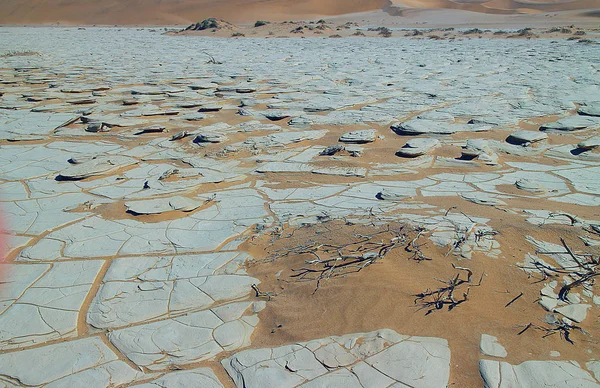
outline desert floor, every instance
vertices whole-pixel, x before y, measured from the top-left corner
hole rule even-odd
[[[0,304],[0,380],[5,386],[280,387],[446,387],[563,386],[596,387],[600,385],[600,292],[595,280],[600,273],[600,115],[599,32],[588,15],[569,23],[568,10],[554,16],[478,14],[481,20],[504,20],[495,24],[432,24],[437,10],[416,12],[412,24],[383,22],[396,19],[388,12],[367,9],[368,13],[263,25],[224,23],[198,32],[172,27],[0,27],[0,209],[3,215],[5,262],[1,265]],[[391,38],[383,38],[379,28],[387,24]],[[451,10],[444,14],[471,15],[471,11]],[[427,25],[417,16],[427,14]]]

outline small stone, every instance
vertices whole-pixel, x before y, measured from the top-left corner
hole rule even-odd
[[[475,132],[486,131],[492,128],[488,125],[472,124],[459,124],[443,122],[434,120],[420,119],[415,119],[404,122],[394,123],[390,128],[398,135],[415,135],[426,134],[430,135],[434,134],[439,135],[450,135],[459,132]]]
[[[572,326],[574,323],[575,322],[569,319],[570,318],[563,317],[561,320],[564,324],[568,326]]]
[[[332,167],[328,168],[320,168],[312,170],[312,173],[322,175],[346,176],[347,177],[365,177],[367,172],[366,168],[354,167],[346,167],[348,168],[340,167]]]
[[[568,318],[576,322],[581,322],[586,319],[587,314],[587,310],[592,306],[587,304],[570,304],[565,306],[561,307],[555,309],[555,312],[559,313]]]
[[[358,157],[362,156],[363,150],[363,148],[359,146],[348,146],[347,145],[346,150],[352,157]]]
[[[505,202],[489,194],[481,192],[475,192],[465,193],[467,192],[459,194],[462,198],[470,202],[481,205],[490,206],[506,205]]]
[[[189,212],[194,210],[203,205],[205,201],[196,200],[185,197],[177,196],[170,198],[162,198],[129,202],[125,204],[128,212],[136,215],[149,214],[158,214],[170,211],[179,210],[177,211]]]
[[[346,133],[342,135],[339,139],[340,142],[351,143],[357,143],[359,144],[364,143],[375,142],[376,132],[373,128],[368,130],[360,130]]]
[[[86,132],[90,132],[94,133],[99,132],[109,132],[111,127],[101,122],[91,122],[93,123],[89,123],[86,129]]]
[[[194,113],[186,115],[185,115],[181,117],[183,120],[190,121],[200,121],[206,118],[206,115],[205,115],[201,113]]]
[[[451,114],[445,112],[435,111],[429,111],[418,115],[417,118],[420,119],[439,121],[444,122],[451,122],[455,120],[455,117]],[[475,121],[475,119],[474,119],[470,121]]]
[[[550,312],[554,311],[554,310],[558,304],[558,300],[557,299],[545,296],[542,296],[540,299],[539,304],[545,309]]]
[[[249,87],[245,87],[243,88],[237,88],[235,89],[236,93],[243,94],[253,93],[257,90],[254,88]]]
[[[272,111],[268,111],[263,113],[264,117],[272,121],[277,121],[289,118],[293,115],[293,113],[288,111],[280,111],[274,110]]]
[[[346,148],[342,145],[333,145],[327,147],[322,151],[321,151],[319,155],[324,156],[331,156],[343,151]]]
[[[420,156],[425,154],[439,145],[439,140],[431,138],[416,138],[408,141],[403,148],[400,149],[397,153],[397,155],[407,157],[415,157]]]
[[[228,139],[226,135],[220,133],[214,132],[208,132],[204,133],[201,133],[197,135],[194,141],[194,142],[199,143],[220,143],[226,141]]]
[[[462,148],[462,156],[465,158],[474,158],[479,156],[482,154],[491,154],[492,152],[488,144],[488,140],[478,139],[469,139],[466,143]]]
[[[588,150],[590,150],[596,148],[600,145],[600,136],[597,136],[590,138],[578,143],[577,147],[581,149]]]
[[[79,99],[75,99],[66,101],[71,104],[76,105],[92,104],[96,103],[96,101],[95,99],[87,98],[83,98]]]
[[[541,291],[541,295],[556,299],[558,299],[558,293],[557,295],[554,291],[554,288],[549,285],[546,285]]]
[[[514,144],[524,145],[525,144],[537,142],[548,139],[548,134],[536,131],[521,130],[516,132],[512,134],[507,138],[507,142]]]
[[[578,110],[578,114],[582,115],[591,116],[600,116],[600,102],[598,101],[592,103],[588,103],[585,105],[581,106]]]
[[[498,160],[499,158],[497,154],[492,152],[491,154],[485,153],[481,153],[477,158],[477,160],[482,162],[488,165],[496,165],[498,164]]]
[[[151,109],[149,110],[143,110],[139,111],[136,115],[135,113],[134,116],[138,115],[147,117],[160,116],[174,116],[179,114],[179,110],[173,109],[159,110],[161,109]]]
[[[550,354],[551,357],[560,357],[560,352],[556,351],[551,351]]]
[[[209,82],[205,83],[200,83],[187,86],[192,90],[203,90],[212,89],[216,87],[216,84]]]
[[[197,108],[202,106],[203,104],[202,102],[198,101],[187,101],[185,102],[176,104],[176,107],[179,108],[186,108],[184,109],[193,108]]]
[[[567,301],[572,304],[577,304],[581,303],[581,298],[579,294],[577,293],[568,293],[566,297]]]
[[[163,126],[159,125],[151,125],[153,126],[144,127],[139,129],[135,134],[138,135],[148,133],[160,133],[165,131],[167,129]]]
[[[381,191],[376,194],[376,198],[380,200],[393,201],[401,201],[412,198],[412,196],[405,194],[394,192],[387,189],[382,189]]]
[[[222,106],[218,105],[202,105],[198,110],[198,112],[217,112],[221,110],[222,110]]]
[[[600,380],[600,361],[596,360],[592,360],[592,361],[586,363],[586,366],[588,370],[592,372],[597,380]]]
[[[482,354],[490,356],[495,357],[503,358],[507,356],[507,353],[504,347],[498,343],[497,337],[491,336],[486,334],[482,334],[480,342],[480,350]]]
[[[137,160],[125,156],[117,155],[112,156],[103,156],[91,159],[69,167],[60,172],[58,176],[60,179],[67,180],[78,180],[87,178],[93,176],[105,175],[118,169],[138,163]]]
[[[594,117],[588,116],[570,116],[551,123],[545,124],[540,127],[540,130],[549,130],[568,131],[572,131],[581,130],[589,128],[595,128],[600,126],[600,119]]]
[[[548,192],[548,189],[546,188],[542,185],[538,183],[528,179],[523,178],[523,179],[516,180],[515,185],[518,189],[530,192],[536,194],[542,194]]]
[[[171,137],[170,141],[173,141],[178,140],[191,135],[189,132],[185,131],[182,131],[175,134]]]
[[[258,302],[254,302],[252,306],[252,312],[254,313],[258,313],[266,308],[266,302],[264,301],[256,301]],[[278,276],[277,274],[276,276]]]

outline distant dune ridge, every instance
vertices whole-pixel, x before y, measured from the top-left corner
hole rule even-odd
[[[235,23],[248,23],[261,19],[277,21],[299,18],[310,18],[322,16],[331,16],[383,9],[391,3],[386,0],[100,0],[78,0],[74,1],[60,0],[1,0],[0,5],[0,24],[49,23],[92,24],[187,24],[210,17],[220,18]]]
[[[156,25],[187,24],[210,17],[222,18],[234,23],[250,23],[258,19],[275,21],[308,19],[383,10],[389,14],[401,16],[405,10],[443,8],[493,14],[505,14],[588,10],[599,8],[598,0],[394,0],[150,0],[1,0],[0,5],[0,24],[76,24],[89,25],[93,24],[106,25]],[[593,11],[586,16],[597,16]]]
[[[577,10],[592,9],[600,7],[600,0],[393,0],[387,8],[389,12],[405,9],[425,9],[436,8],[455,9],[476,12],[494,14],[510,14],[540,12],[553,12]]]

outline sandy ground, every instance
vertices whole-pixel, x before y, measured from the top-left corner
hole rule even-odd
[[[550,351],[559,351],[562,356],[584,363],[586,355],[582,358],[581,345],[596,355],[600,349],[597,344],[578,332],[572,338],[578,345],[571,345],[557,334],[544,338],[545,333],[531,329],[522,334],[517,334],[529,323],[540,324],[545,314],[542,310],[533,308],[539,297],[539,279],[529,277],[516,266],[529,247],[514,241],[523,241],[519,236],[531,234],[538,238],[554,241],[560,235],[581,248],[576,235],[569,232],[565,226],[535,231],[518,216],[508,217],[503,216],[502,230],[497,239],[509,254],[493,259],[482,256],[455,265],[469,267],[473,272],[472,283],[476,284],[483,275],[481,286],[471,286],[468,300],[451,311],[446,308],[428,313],[416,300],[415,294],[445,286],[439,280],[451,279],[460,272],[451,266],[452,260],[446,256],[447,250],[427,243],[422,250],[432,260],[419,262],[410,259],[411,254],[404,250],[406,243],[394,249],[380,262],[354,274],[324,281],[315,293],[316,282],[298,282],[291,277],[297,269],[308,266],[303,261],[315,259],[309,255],[292,255],[275,259],[276,253],[313,241],[317,244],[327,243],[342,244],[357,240],[356,234],[367,235],[382,229],[368,226],[348,226],[338,222],[294,230],[284,230],[282,238],[272,239],[268,237],[247,244],[248,249],[258,260],[249,266],[250,273],[262,280],[261,291],[277,293],[260,316],[262,324],[253,339],[256,347],[270,347],[319,337],[324,332],[336,335],[370,331],[377,327],[384,326],[409,335],[434,336],[447,338],[452,352],[450,386],[463,387],[475,387],[481,384],[477,363],[480,358],[479,345],[481,334],[493,332],[498,334],[509,354],[507,362],[517,364],[532,359],[543,360],[550,359]],[[591,321],[581,327],[595,336],[599,329],[597,323]],[[473,206],[459,204],[457,211],[474,211]],[[449,207],[457,203],[441,200],[438,205]],[[520,293],[524,295],[508,306],[504,306]],[[414,232],[408,232],[407,242],[414,238]],[[461,295],[467,290],[465,285],[456,295]],[[501,216],[499,210],[493,210],[496,216]],[[467,279],[463,272],[460,279]]]

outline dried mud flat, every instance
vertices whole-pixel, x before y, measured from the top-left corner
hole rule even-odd
[[[566,39],[464,39],[458,40],[370,39],[214,39],[166,36],[136,29],[0,29],[5,52],[0,53],[0,204],[7,224],[0,302],[0,380],[5,386],[288,387],[426,387],[599,386],[600,375],[598,263],[600,240],[600,81],[597,46]]]

